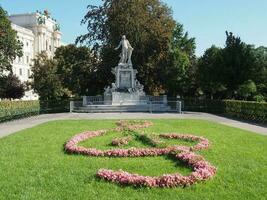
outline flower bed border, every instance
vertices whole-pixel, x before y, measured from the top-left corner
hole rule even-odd
[[[184,176],[178,173],[172,174],[166,174],[158,177],[144,176],[136,174],[132,174],[121,170],[120,171],[116,171],[104,169],[100,169],[97,173],[97,176],[109,181],[118,183],[124,185],[144,186],[151,187],[168,187],[185,186],[189,186],[198,182],[210,179],[214,176],[216,172],[216,167],[212,166],[206,161],[205,161],[203,157],[196,154],[192,152],[181,152],[174,157],[177,159],[183,161],[193,168],[193,172],[188,176]]]
[[[190,147],[186,146],[171,146],[164,148],[137,148],[123,149],[101,150],[93,148],[87,148],[78,146],[79,142],[95,137],[104,135],[109,130],[99,130],[97,131],[90,131],[79,134],[70,139],[65,145],[65,150],[70,153],[75,153],[90,156],[124,157],[133,157],[156,156],[171,154],[175,154],[175,159],[181,160],[193,168],[193,172],[187,176],[183,176],[179,173],[173,174],[168,174],[156,177],[144,176],[136,174],[132,174],[121,170],[120,171],[116,171],[105,169],[98,170],[97,175],[99,177],[112,182],[116,182],[122,184],[138,186],[159,187],[189,186],[197,182],[207,180],[214,176],[216,172],[216,168],[213,166],[202,157],[192,152],[198,150],[207,149],[209,146],[209,140],[203,137],[187,134],[175,134],[177,133],[160,134],[159,137],[171,139],[180,139],[199,142],[195,145]],[[133,131],[139,129],[148,127],[152,125],[152,122],[144,121],[143,124],[130,124],[129,122],[121,120],[117,122],[118,127],[110,131],[117,131],[128,130]]]

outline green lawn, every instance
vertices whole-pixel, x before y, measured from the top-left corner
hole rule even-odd
[[[36,127],[22,131],[7,137],[0,139],[0,200],[12,199],[47,199],[51,200],[62,199],[163,199],[207,200],[220,199],[241,199],[267,199],[267,137],[246,131],[202,120],[152,120],[154,125],[146,129],[146,133],[166,133],[173,132],[200,135],[209,139],[212,144],[210,149],[197,152],[218,169],[216,176],[212,179],[187,188],[152,188],[136,188],[129,186],[121,186],[98,179],[95,175],[99,168],[120,169],[130,172],[154,176],[170,173],[180,172],[185,175],[192,171],[181,163],[174,162],[166,156],[137,158],[109,158],[89,157],[81,155],[67,155],[63,150],[64,143],[76,134],[88,130],[106,129],[115,127],[115,121],[102,121],[98,120],[92,121],[83,120],[79,121],[57,121],[46,123]],[[100,138],[96,138],[80,143],[85,146],[102,149],[115,148],[110,145],[112,138],[117,137],[117,133],[110,133]],[[140,141],[132,141],[125,148],[132,146],[145,147]],[[173,141],[163,140],[172,144],[180,142]]]

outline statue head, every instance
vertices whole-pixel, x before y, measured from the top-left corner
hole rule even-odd
[[[122,39],[125,40],[126,38],[125,34],[124,36],[123,34]]]

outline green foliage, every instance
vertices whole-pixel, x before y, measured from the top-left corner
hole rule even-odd
[[[104,85],[102,85],[99,77],[98,66],[99,66],[97,57],[89,48],[85,47],[77,47],[74,45],[69,45],[60,47],[56,50],[54,60],[56,60],[57,69],[55,73],[57,74],[61,82],[63,87],[68,89],[75,96],[90,95],[94,95],[102,92]]]
[[[223,94],[227,88],[226,87],[220,80],[221,80],[221,73],[223,69],[222,67],[223,59],[222,53],[222,49],[215,47],[217,46],[212,46],[212,47],[206,50],[203,56],[199,59],[198,64],[197,78],[201,88],[205,95],[210,99],[219,98],[221,94]]]
[[[235,36],[231,33],[226,32],[227,37],[226,42],[226,47],[222,50],[223,52],[223,65],[224,69],[221,74],[221,82],[222,82],[226,85],[227,89],[227,97],[231,98],[234,97],[239,85],[243,84],[244,82],[255,77],[252,77],[252,69],[255,62],[255,58],[253,52],[253,47],[242,42],[240,38]]]
[[[204,99],[188,98],[184,98],[182,102],[182,110],[187,111],[202,112],[213,113],[217,114],[218,113],[223,113],[224,111],[224,104],[222,100],[216,100]]]
[[[26,117],[39,114],[40,109],[39,102],[40,101],[0,101],[0,122]]]
[[[252,121],[262,123],[267,123],[267,103],[263,102],[242,101],[236,100],[208,100],[202,99],[204,100],[194,99],[185,99],[183,103],[184,107],[183,106],[183,110],[190,111],[205,112],[218,114],[222,114],[227,116],[234,117],[238,119]]]
[[[50,105],[51,101],[53,106],[54,107],[63,107],[57,103],[58,100],[65,101],[63,100],[69,97],[74,97],[78,98],[83,95],[94,95],[98,93],[102,93],[104,86],[105,85],[101,85],[99,80],[98,63],[97,55],[94,54],[89,48],[85,47],[77,47],[73,45],[69,45],[60,47],[56,50],[54,58],[48,58],[44,52],[38,55],[34,60],[34,65],[32,69],[33,75],[32,74],[33,81],[32,86],[39,95],[41,101],[46,103],[42,104],[46,108],[52,107]]]
[[[252,102],[244,101],[228,100],[224,100],[225,108],[224,113],[227,115],[241,119],[258,122],[267,123],[267,103]]]
[[[177,23],[174,29],[170,46],[169,58],[169,62],[167,65],[163,65],[160,71],[162,75],[163,73],[162,80],[162,84],[166,84],[166,88],[168,95],[173,96],[173,97],[179,94],[181,96],[186,96],[191,94],[195,92],[194,90],[192,93],[192,86],[196,77],[194,66],[196,60],[194,55],[195,49],[195,38],[189,38],[187,32],[184,33],[183,25]]]
[[[50,100],[40,100],[40,113],[44,114],[45,113],[58,113],[69,112],[70,110],[70,99],[62,98],[64,99]]]
[[[235,36],[231,33],[226,32],[226,43],[224,48],[218,48],[214,46],[206,50],[205,54],[200,59],[198,65],[198,80],[206,98],[214,99],[238,99],[253,100],[253,96],[260,95],[267,97],[267,49],[263,47],[254,48],[254,46],[245,44],[240,38]]]
[[[263,95],[259,94],[254,96],[253,95],[253,100],[257,102],[265,102],[265,99]]]
[[[69,109],[70,99],[60,99],[62,100],[52,101],[53,100],[47,101],[42,100],[36,101],[10,101],[8,100],[0,101],[0,122],[22,118],[29,117],[29,116],[47,113],[54,113],[69,112]]]
[[[117,65],[119,59],[118,53],[113,50],[118,45],[122,35],[126,35],[134,48],[133,58],[133,62],[138,71],[138,78],[144,85],[146,91],[150,94],[157,94],[163,92],[163,85],[161,81],[161,76],[160,69],[166,62],[169,50],[169,44],[170,44],[175,23],[171,15],[171,10],[164,4],[158,0],[137,1],[127,0],[105,0],[102,6],[88,6],[88,12],[81,23],[87,24],[88,33],[77,38],[77,42],[86,42],[101,54],[102,65],[100,69],[104,85],[109,85],[114,78],[110,74],[111,68]]]
[[[18,41],[17,35],[16,31],[12,29],[11,24],[11,23],[8,18],[7,12],[0,6],[0,98],[5,99],[17,99],[21,98],[24,94],[24,86],[16,76],[12,74],[12,63],[18,55],[19,58],[20,57],[22,56],[22,43]]]
[[[254,64],[252,69],[253,71],[253,80],[257,86],[257,91],[259,96],[260,95],[264,96],[267,101],[267,47],[259,47],[255,49],[254,50],[254,54],[256,59],[256,63]]]
[[[40,98],[40,100],[45,101],[55,101],[70,96],[70,92],[65,88],[62,86],[62,82],[57,74],[57,63],[54,59],[49,59],[45,53],[44,52],[40,54],[34,59],[34,64],[32,68],[32,72],[33,72],[32,76],[33,80],[32,84],[31,84],[35,92],[37,92]]]
[[[24,95],[25,89],[25,85],[21,83],[21,82],[18,77],[10,73],[9,75],[5,76],[0,76],[0,98],[5,99],[19,99],[23,97]]]
[[[255,83],[251,80],[249,80],[245,82],[238,87],[237,94],[242,98],[245,100],[246,100],[250,97],[251,97],[257,92],[257,88]]]
[[[4,70],[11,71],[12,69],[12,63],[14,59],[18,56],[21,57],[22,55],[22,43],[18,41],[16,31],[12,30],[11,23],[8,18],[7,12],[0,6],[0,75]]]

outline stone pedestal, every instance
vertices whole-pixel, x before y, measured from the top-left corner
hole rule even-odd
[[[143,87],[136,78],[137,70],[133,69],[132,65],[126,64],[119,64],[118,66],[112,69],[112,73],[115,75],[116,79],[115,78],[115,83],[112,83],[112,87],[111,88],[109,87],[105,88],[104,99],[104,104],[121,105],[128,105],[145,104],[146,102],[140,100],[140,97],[145,95],[144,90],[143,92]]]
[[[145,101],[141,101],[140,99],[140,95],[137,93],[131,93],[117,92],[113,92],[112,95],[112,105],[138,105],[147,104],[147,102]]]
[[[116,78],[115,83],[117,89],[126,89],[135,88],[136,86],[135,82],[136,78],[137,70],[133,69],[131,65],[124,64],[120,64],[112,70],[112,71]]]

